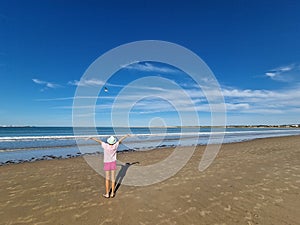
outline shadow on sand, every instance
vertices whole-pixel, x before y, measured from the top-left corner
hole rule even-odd
[[[117,192],[121,185],[123,180],[126,175],[127,171],[131,165],[137,164],[140,162],[133,162],[131,163],[125,163],[124,165],[120,164],[117,165],[121,166],[121,168],[116,178],[116,184],[117,184],[115,188],[115,193]]]

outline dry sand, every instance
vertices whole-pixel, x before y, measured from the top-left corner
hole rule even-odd
[[[1,180],[0,187],[0,224],[112,224],[198,224],[261,224],[265,225],[274,224],[300,224],[300,136],[262,139],[240,143],[224,144],[218,156],[209,168],[203,172],[198,171],[198,164],[205,147],[198,147],[188,164],[174,176],[162,182],[153,185],[142,187],[136,187],[121,185],[118,190],[115,199],[104,199],[101,195],[104,191],[104,179],[91,169],[82,157],[60,160],[41,161],[29,163],[1,166],[0,171]],[[161,149],[148,152],[132,152],[119,154],[119,159],[124,162],[132,162],[139,161],[143,165],[158,161],[170,154],[171,149]]]

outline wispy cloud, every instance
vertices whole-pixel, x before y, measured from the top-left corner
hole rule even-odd
[[[274,114],[292,112],[300,108],[300,89],[298,85],[294,86],[296,87],[286,89],[270,90],[251,90],[231,89],[227,89],[223,90],[223,92],[226,102],[230,104],[246,104],[249,106],[243,109],[238,109],[237,112],[252,113],[269,113]],[[227,109],[230,110],[230,108]]]
[[[143,90],[141,91],[145,92],[146,91],[164,91],[165,89],[161,87],[143,85],[124,85],[116,84],[105,82],[101,80],[95,79],[85,79],[87,80],[76,81],[78,80],[70,81],[67,83],[70,85],[86,87],[96,87],[101,85],[101,87],[107,87],[109,92],[109,88],[113,87],[122,88],[120,89],[125,88],[134,92]],[[83,97],[85,98],[89,98],[88,96]],[[96,97],[92,97],[90,98],[95,98]],[[172,82],[174,81],[169,81]]]
[[[145,82],[127,86],[114,85],[125,88],[120,92],[112,92],[107,95],[99,96],[81,96],[64,98],[48,99],[39,99],[39,101],[61,101],[74,100],[75,98],[90,99],[95,99],[96,106],[92,105],[93,101],[86,101],[87,104],[80,105],[76,108],[91,109],[95,108],[98,113],[110,112],[112,108],[116,109],[121,114],[129,111],[132,113],[145,113],[150,114],[166,112],[190,112],[194,111],[203,112],[210,112],[212,108],[215,110],[221,109],[222,105],[215,102],[208,102],[206,94],[213,96],[219,93],[215,90],[209,90],[204,93],[200,88],[196,88],[193,83],[182,85],[180,90],[179,86],[170,84],[166,85],[153,79],[153,83]],[[275,115],[287,113],[293,113],[300,112],[300,85],[296,84],[292,87],[274,90],[244,89],[222,86],[221,91],[225,101],[227,112],[233,114],[246,114]],[[56,108],[67,109],[71,109],[75,107],[71,104],[67,104],[64,106],[59,106]],[[281,68],[280,71],[291,71],[296,69],[291,66]],[[94,80],[83,84],[90,85],[98,82]]]
[[[56,98],[40,99],[35,99],[35,101],[65,101],[70,100],[74,101],[72,100],[87,99],[112,99],[116,97],[112,96],[75,96],[77,97],[73,96],[75,97],[66,97]]]
[[[126,86],[122,85],[114,84],[106,82],[103,81],[103,80],[92,78],[94,79],[83,79],[79,81],[77,80],[70,81],[69,80],[68,85],[70,85],[82,87],[97,87],[101,86],[110,87],[117,87],[122,88]]]
[[[226,108],[228,113],[257,113],[262,114],[266,113],[275,114],[293,112],[300,110],[300,86],[295,86],[294,88],[274,90],[262,90],[223,88],[222,92],[225,99]],[[209,103],[201,90],[191,89],[184,90],[191,100],[187,103],[186,99],[181,92],[175,89],[165,89],[160,91],[156,90],[153,99],[149,98],[143,98],[146,96],[151,96],[151,92],[141,92],[131,93],[130,95],[122,96],[118,96],[119,101],[114,101],[115,106],[119,109],[131,107],[132,101],[135,99],[144,99],[135,106],[136,109],[144,112],[159,112],[176,111],[176,110],[185,112],[189,111],[210,112],[211,106],[216,103]],[[214,105],[214,109],[218,109],[219,105]],[[176,109],[172,106],[177,105]],[[210,94],[214,94],[213,90]],[[167,104],[168,101],[172,104]],[[160,99],[156,98],[155,96],[159,97]]]
[[[129,92],[125,95],[111,96],[103,101],[97,102],[96,109],[99,112],[103,112],[115,108],[121,114],[130,109],[132,113],[147,113],[178,112],[190,112],[194,111],[203,112],[210,112],[212,105],[215,110],[219,110],[222,104],[209,103],[201,90],[185,90],[186,94],[190,100],[189,102],[180,90],[172,89],[159,89],[153,90],[144,88],[146,89],[144,91],[136,92]],[[226,108],[228,113],[273,114],[281,114],[291,112],[297,112],[300,108],[300,89],[297,88],[272,91],[273,90],[256,90],[246,89],[248,90],[223,88],[222,90],[225,100]],[[82,108],[92,108],[95,106],[87,105]],[[71,109],[72,105],[68,107],[62,107]]]
[[[69,81],[68,83],[69,85],[80,86],[102,86],[106,83],[101,80],[97,79],[83,79],[79,81],[77,80]]]
[[[147,62],[135,62],[129,65],[124,65],[121,67],[131,70],[136,70],[146,72],[166,73],[177,73],[181,71],[175,68],[169,67],[164,65],[160,65],[160,66],[156,64],[155,65],[151,63]]]
[[[272,69],[266,72],[265,75],[266,76],[274,80],[284,82],[299,82],[300,80],[300,65],[298,64],[292,64],[284,66],[283,66]]]
[[[43,91],[50,88],[52,89],[61,87],[62,86],[55,83],[46,81],[45,81],[38,79],[35,78],[31,80],[33,81],[33,82],[42,86],[41,92],[42,91]]]

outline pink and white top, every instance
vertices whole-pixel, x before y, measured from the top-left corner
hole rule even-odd
[[[108,144],[104,142],[103,141],[101,145],[104,150],[104,160],[105,164],[107,162],[112,162],[116,161],[116,155],[118,154],[116,154],[118,146],[119,146],[119,142],[117,142],[113,145]]]

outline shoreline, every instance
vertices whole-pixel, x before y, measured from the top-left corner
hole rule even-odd
[[[61,156],[63,155],[57,156],[52,154],[48,155],[48,154],[44,155],[41,157],[32,157],[29,159],[9,160],[4,162],[0,162],[0,167],[3,166],[16,164],[29,163],[40,161],[57,160],[68,159],[87,156],[90,155],[98,155],[103,153],[101,152],[96,151],[98,152],[89,153],[85,153],[77,152],[74,154],[68,154],[65,156]],[[173,148],[177,147],[181,147],[185,148],[186,147],[191,147],[189,146],[176,146],[172,145],[168,146],[164,145],[162,146],[158,146],[154,148],[136,149],[127,149],[119,151],[118,154],[121,154],[131,152],[144,152],[160,150]],[[291,135],[274,137],[259,137],[251,139],[232,141],[234,142],[227,142],[221,144],[223,145],[230,144],[247,142],[259,139],[264,139],[286,137],[292,137],[299,136],[300,138],[300,135],[296,134],[295,135]],[[206,146],[206,144],[200,144],[196,147]],[[9,151],[12,152],[19,152],[17,151]],[[33,150],[36,151],[38,150]]]

